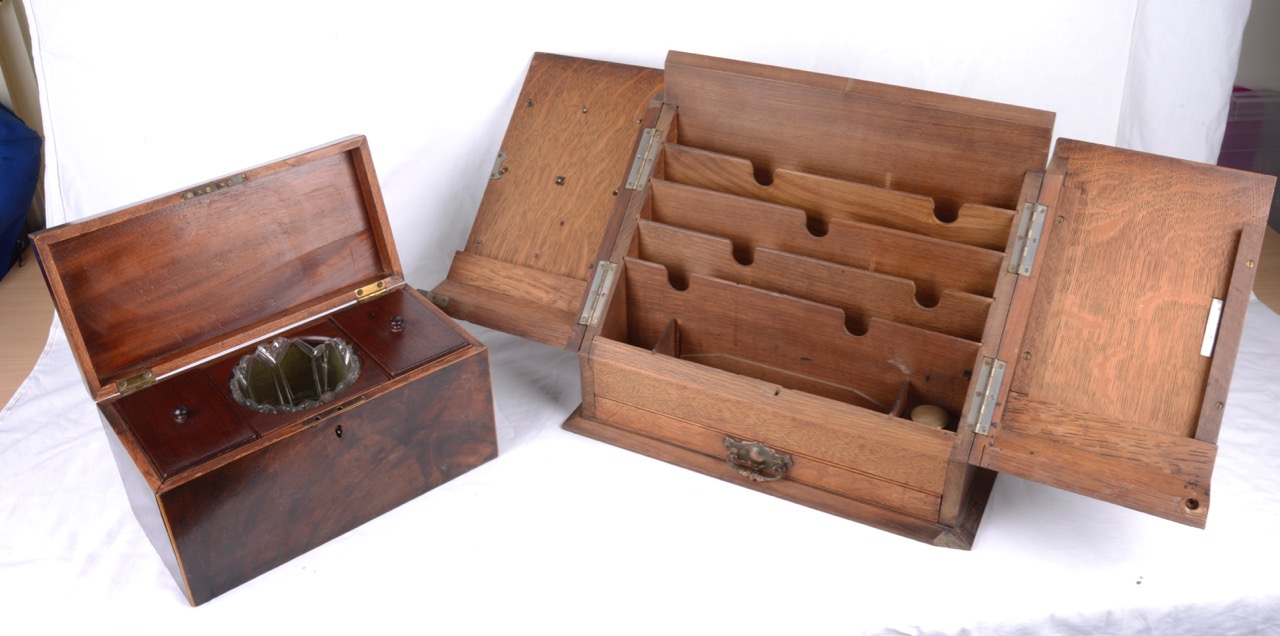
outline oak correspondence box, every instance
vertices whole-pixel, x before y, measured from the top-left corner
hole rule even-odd
[[[922,541],[957,548],[970,548],[996,473],[1015,475],[1193,526],[1205,526],[1219,429],[1262,238],[1274,178],[1061,138],[1050,158],[1054,114],[1043,111],[751,63],[671,52],[662,70],[543,54],[534,55],[467,244],[429,297],[455,317],[579,352],[584,401],[564,427],[666,461]]]
[[[487,349],[405,282],[365,138],[354,137],[209,182],[35,235],[35,247],[71,347],[97,405],[135,514],[192,605],[200,604],[323,543],[496,456],[497,451]]]

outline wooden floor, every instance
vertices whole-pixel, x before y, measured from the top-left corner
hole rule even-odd
[[[41,274],[33,256],[28,250],[23,267],[13,267],[0,283],[0,405],[6,404],[33,367],[45,344],[53,316],[53,307]],[[1280,313],[1280,234],[1268,227],[1254,287],[1255,294],[1272,309]]]

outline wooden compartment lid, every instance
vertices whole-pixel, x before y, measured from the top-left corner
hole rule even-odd
[[[435,300],[452,316],[563,348],[576,348],[584,330],[578,320],[599,261],[608,258],[608,236],[617,232],[618,218],[631,193],[624,187],[644,126],[653,126],[650,103],[662,90],[662,72],[656,69],[539,53],[532,59],[465,249],[456,254],[448,278],[433,290]]]
[[[211,356],[244,345],[281,328],[356,300],[357,296],[398,285],[404,279],[365,137],[353,137],[97,216],[46,230],[34,236],[34,245],[72,349],[94,399],[106,398]]]
[[[1004,385],[987,438],[979,437],[971,458],[980,466],[1080,493],[1190,525],[1204,527],[1217,438],[1259,253],[1275,178],[1148,154],[1064,139],[1059,141],[1039,196],[1044,223],[1031,277],[1019,277],[997,359],[1007,364]]]

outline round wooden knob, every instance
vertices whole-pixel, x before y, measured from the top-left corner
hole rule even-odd
[[[173,412],[173,421],[178,424],[182,424],[188,421],[189,417],[189,409],[184,406],[178,406]]]
[[[400,316],[396,316],[390,320],[390,330],[394,333],[398,333],[404,331],[404,319]]]

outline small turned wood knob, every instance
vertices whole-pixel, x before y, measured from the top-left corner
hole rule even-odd
[[[394,333],[401,333],[404,329],[404,319],[400,316],[396,316],[390,320],[390,330]]]
[[[183,406],[178,406],[173,412],[173,421],[178,424],[182,424],[188,421],[189,417],[189,411],[187,407]]]
[[[934,428],[942,429],[948,425],[950,420],[950,416],[946,410],[940,407],[929,404],[922,404],[913,408],[910,415],[912,421]]]

